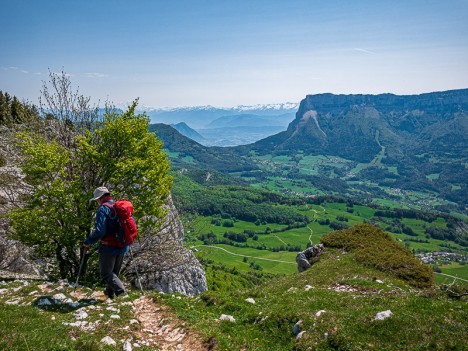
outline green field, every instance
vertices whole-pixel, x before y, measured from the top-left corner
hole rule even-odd
[[[439,266],[443,274],[446,274],[454,277],[461,278],[458,280],[457,278],[456,282],[457,284],[468,285],[468,265],[463,265],[459,263],[453,262],[451,264]],[[452,284],[455,280],[454,278],[438,274],[436,277],[436,282],[440,284]]]
[[[468,265],[462,265],[458,263],[451,263],[447,265],[441,267],[443,273],[445,273],[451,275],[456,276],[463,279],[468,280]]]
[[[319,205],[287,206],[291,211],[295,211],[307,216],[311,222],[304,227],[287,229],[285,225],[273,223],[256,224],[251,222],[239,220],[233,220],[233,227],[212,224],[213,216],[198,216],[192,217],[184,223],[186,231],[186,242],[189,247],[194,247],[198,251],[197,255],[243,272],[252,271],[251,262],[255,263],[262,273],[287,274],[296,272],[295,257],[298,250],[286,251],[283,248],[300,246],[301,250],[305,249],[308,243],[314,245],[318,243],[323,235],[333,231],[328,225],[319,224],[318,220],[342,223],[351,226],[369,221],[385,229],[392,223],[393,219],[389,218],[382,218],[378,220],[374,217],[376,209],[361,205],[355,205],[350,207],[346,203],[332,202]],[[452,249],[466,254],[468,250],[452,242],[449,244],[445,241],[426,237],[425,229],[428,225],[441,228],[447,228],[447,222],[441,217],[430,223],[417,219],[402,218],[400,222],[404,225],[410,227],[416,235],[412,236],[402,233],[393,233],[394,237],[402,244],[416,252],[437,251],[447,251],[447,244]],[[223,244],[204,245],[198,238],[201,234],[207,234],[211,232],[216,235],[216,239],[223,240],[225,232],[241,233],[245,231],[254,231],[257,235],[256,241],[251,236],[246,242],[234,244],[247,247],[239,247]],[[441,266],[442,272],[468,280],[468,265],[454,264],[450,266]],[[437,283],[447,283],[453,279],[439,275],[437,277]],[[273,252],[281,247],[283,251]],[[268,260],[285,261],[289,262],[276,262]]]
[[[248,248],[239,248],[228,245],[219,244],[215,246],[197,245],[192,247],[198,250],[197,256],[219,262],[228,267],[235,268],[240,271],[246,272],[251,271],[250,262],[253,262],[259,265],[262,273],[283,274],[290,274],[298,271],[295,261],[296,253],[288,252],[280,252],[276,253],[265,250],[259,250]],[[248,260],[244,262],[244,256]]]
[[[385,157],[385,147],[368,163],[360,163],[339,157],[318,155],[305,155],[299,152],[292,156],[275,156],[270,154],[262,155],[252,154],[252,161],[257,164],[262,171],[260,178],[247,176],[243,179],[250,182],[256,187],[287,193],[291,191],[300,194],[334,194],[359,199],[367,196],[370,187],[374,203],[397,208],[413,208],[428,211],[434,210],[436,206],[453,206],[454,204],[440,197],[438,193],[427,191],[411,191],[400,189],[397,185],[391,186],[392,180],[400,175],[396,166],[388,166],[382,161]],[[388,173],[383,178],[375,177],[371,178],[361,177],[361,172],[373,172],[377,170]],[[433,182],[439,180],[440,173],[427,174],[425,178]],[[327,189],[315,184],[314,177],[328,180],[324,182]],[[336,187],[333,179],[338,179],[347,185],[346,191],[342,186]],[[461,189],[460,185],[452,184],[452,191]],[[386,180],[386,185],[381,184],[381,180]]]

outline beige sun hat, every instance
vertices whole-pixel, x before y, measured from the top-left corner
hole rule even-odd
[[[101,197],[106,194],[110,194],[110,192],[107,188],[102,186],[95,189],[93,194],[93,198],[89,200],[90,204],[92,201],[95,201]]]

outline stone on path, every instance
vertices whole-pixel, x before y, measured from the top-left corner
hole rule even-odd
[[[122,348],[122,351],[132,351],[132,345],[130,341],[125,341]]]
[[[101,343],[105,343],[103,344],[108,345],[116,346],[116,342],[111,337],[107,336],[101,339]]]
[[[88,317],[88,313],[83,309],[79,309],[75,315],[75,318],[78,320],[84,319]]]

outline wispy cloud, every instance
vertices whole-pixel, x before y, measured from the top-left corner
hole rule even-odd
[[[73,75],[74,74],[64,73],[66,72],[51,71],[50,73],[53,75],[58,76],[62,76],[63,73],[66,77],[72,77]]]
[[[374,51],[369,50],[361,48],[355,48],[352,50],[356,51],[372,55],[378,55],[378,53]]]
[[[14,66],[10,66],[8,67],[2,66],[0,69],[4,71],[9,71],[20,72],[24,74],[30,74],[31,72],[27,70],[23,69],[21,69],[18,67]],[[37,72],[32,74],[36,75],[40,75],[43,73],[39,72]]]
[[[85,73],[85,76],[89,78],[105,78],[109,76],[108,74],[93,72],[88,72],[90,73]]]
[[[12,66],[8,67],[6,67],[2,66],[1,69],[5,71],[13,70],[17,70],[20,68]]]

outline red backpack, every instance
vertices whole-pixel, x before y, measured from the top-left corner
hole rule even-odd
[[[117,219],[114,224],[114,235],[111,234],[107,235],[103,241],[107,244],[119,247],[124,247],[133,244],[138,233],[136,223],[132,215],[134,211],[133,206],[130,201],[124,199],[115,201],[113,205],[108,202],[102,204],[110,209],[114,217],[110,219]]]

